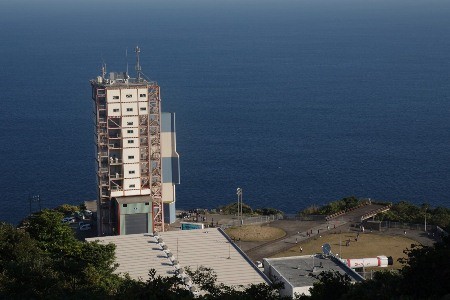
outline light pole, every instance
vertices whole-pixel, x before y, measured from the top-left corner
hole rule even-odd
[[[427,231],[427,223],[426,219],[427,215],[427,206],[425,209],[425,216],[424,229],[426,233]]]
[[[242,192],[242,188],[240,188],[238,187],[236,191],[237,197],[237,202],[238,220],[240,224],[241,222],[242,224]],[[240,220],[241,218],[241,221],[239,221]],[[239,217],[240,215],[240,219]]]

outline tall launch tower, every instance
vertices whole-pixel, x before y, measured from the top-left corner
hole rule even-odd
[[[105,235],[141,233],[156,231],[164,231],[164,223],[172,223],[175,219],[175,184],[179,184],[179,157],[176,151],[175,118],[174,113],[161,113],[161,105],[160,88],[157,83],[149,80],[142,74],[139,58],[140,49],[136,46],[136,78],[131,78],[127,72],[112,72],[106,78],[106,66],[102,65],[102,75],[91,81],[94,112],[98,193],[97,210],[97,228],[99,236]]]

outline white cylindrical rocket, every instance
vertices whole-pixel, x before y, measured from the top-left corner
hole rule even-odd
[[[355,269],[353,268],[372,267],[386,267],[393,264],[393,260],[391,256],[390,257],[382,256],[377,256],[376,258],[372,258],[352,259],[344,259],[344,261],[350,268]]]

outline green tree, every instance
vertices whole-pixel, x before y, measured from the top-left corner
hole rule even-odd
[[[352,285],[349,290],[342,298],[349,300],[384,300],[397,299],[401,295],[400,290],[400,284],[402,277],[398,272],[392,271],[378,271],[374,273],[374,280],[367,280],[363,282]]]
[[[448,230],[449,232],[450,228],[450,210],[449,208],[441,207],[435,207],[437,208],[431,210],[431,218],[429,219],[429,223],[438,225],[439,226]]]
[[[329,271],[327,272],[321,272],[318,277],[319,281],[314,283],[312,288],[310,290],[311,295],[309,299],[319,300],[340,299],[350,290],[351,284],[351,278],[346,274],[341,274],[337,271]],[[300,299],[307,299],[304,297],[300,297]]]
[[[45,210],[31,216],[23,221],[20,229],[15,229],[9,225],[9,231],[3,230],[3,241],[11,241],[12,237],[22,237],[15,243],[3,242],[0,260],[9,261],[13,266],[7,274],[5,291],[11,291],[19,289],[22,285],[17,283],[29,281],[29,277],[39,271],[36,276],[36,287],[32,284],[23,286],[22,293],[27,293],[27,298],[47,298],[51,296],[55,298],[88,297],[96,297],[115,296],[123,287],[124,280],[112,272],[116,269],[115,260],[115,246],[111,244],[107,245],[102,245],[96,242],[92,243],[81,242],[75,238],[74,231],[66,224],[61,224],[62,213],[49,210]],[[9,257],[8,253],[13,246],[22,249],[30,249],[33,254],[29,263],[35,263],[35,267],[26,265],[28,261],[19,256]],[[16,272],[24,268],[32,271],[24,272]],[[50,289],[51,295],[47,294]]]
[[[55,211],[60,212],[65,215],[71,215],[78,211],[80,211],[80,206],[76,206],[67,204],[64,204],[59,206],[54,209]]]
[[[157,300],[164,299],[193,299],[193,297],[189,290],[187,290],[185,286],[177,275],[169,276],[164,276],[156,275],[156,270],[152,268],[149,272],[149,278],[146,282],[138,281],[134,281],[126,277],[124,282],[127,283],[122,285],[122,290],[116,296],[120,299],[153,299]]]
[[[341,211],[350,209],[362,203],[362,201],[358,200],[356,197],[352,196],[348,197],[346,197],[340,200],[334,201],[331,202],[318,208],[314,206],[306,208],[306,209],[299,212],[299,215],[307,215],[311,214],[328,215],[333,214]]]
[[[58,275],[52,268],[52,261],[40,247],[37,242],[30,237],[28,233],[17,229],[11,225],[2,223],[0,226],[0,299],[19,299],[44,298],[52,293],[59,280]]]
[[[225,214],[237,214],[238,210],[238,206],[236,202],[235,202],[228,204],[229,205],[219,207],[219,211],[220,210]],[[248,205],[244,203],[242,205],[242,210],[243,214],[252,214],[253,212],[252,208]]]
[[[278,214],[282,215],[284,214],[283,211],[273,208],[258,208],[260,209],[256,209],[254,212],[261,215],[280,215]]]
[[[74,232],[68,225],[61,222],[64,216],[62,213],[47,209],[34,214],[22,222],[22,226],[30,235],[34,239],[38,242],[42,249],[57,256],[65,249],[69,249],[74,250],[75,247],[79,246],[78,241],[76,240]]]
[[[409,295],[417,299],[422,299],[427,298],[432,299],[436,299],[450,294],[450,265],[450,240],[447,236],[442,242],[437,243],[433,246],[415,246],[404,251],[407,255],[407,258],[401,261],[406,265],[400,270],[403,277],[401,284],[401,290],[405,295]]]

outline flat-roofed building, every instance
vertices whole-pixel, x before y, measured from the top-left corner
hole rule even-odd
[[[307,255],[303,256],[288,257],[276,258],[263,258],[264,272],[272,281],[276,282],[280,281],[284,283],[284,288],[279,292],[283,296],[287,296],[294,297],[296,294],[301,295],[301,294],[310,295],[309,290],[318,279],[315,276],[319,275],[322,271],[337,271],[341,274],[347,274],[353,282],[356,282],[364,280],[360,275],[332,255],[328,256],[322,255]]]
[[[193,271],[201,266],[212,268],[217,275],[217,282],[230,286],[236,286],[271,282],[226,235],[220,228],[160,232],[156,237],[151,234],[140,234],[91,238],[86,241],[93,241],[98,240],[103,244],[112,243],[116,245],[116,263],[120,264],[116,271],[118,273],[128,273],[132,279],[148,280],[148,271],[153,268],[160,276],[171,276],[181,269],[188,267]]]

